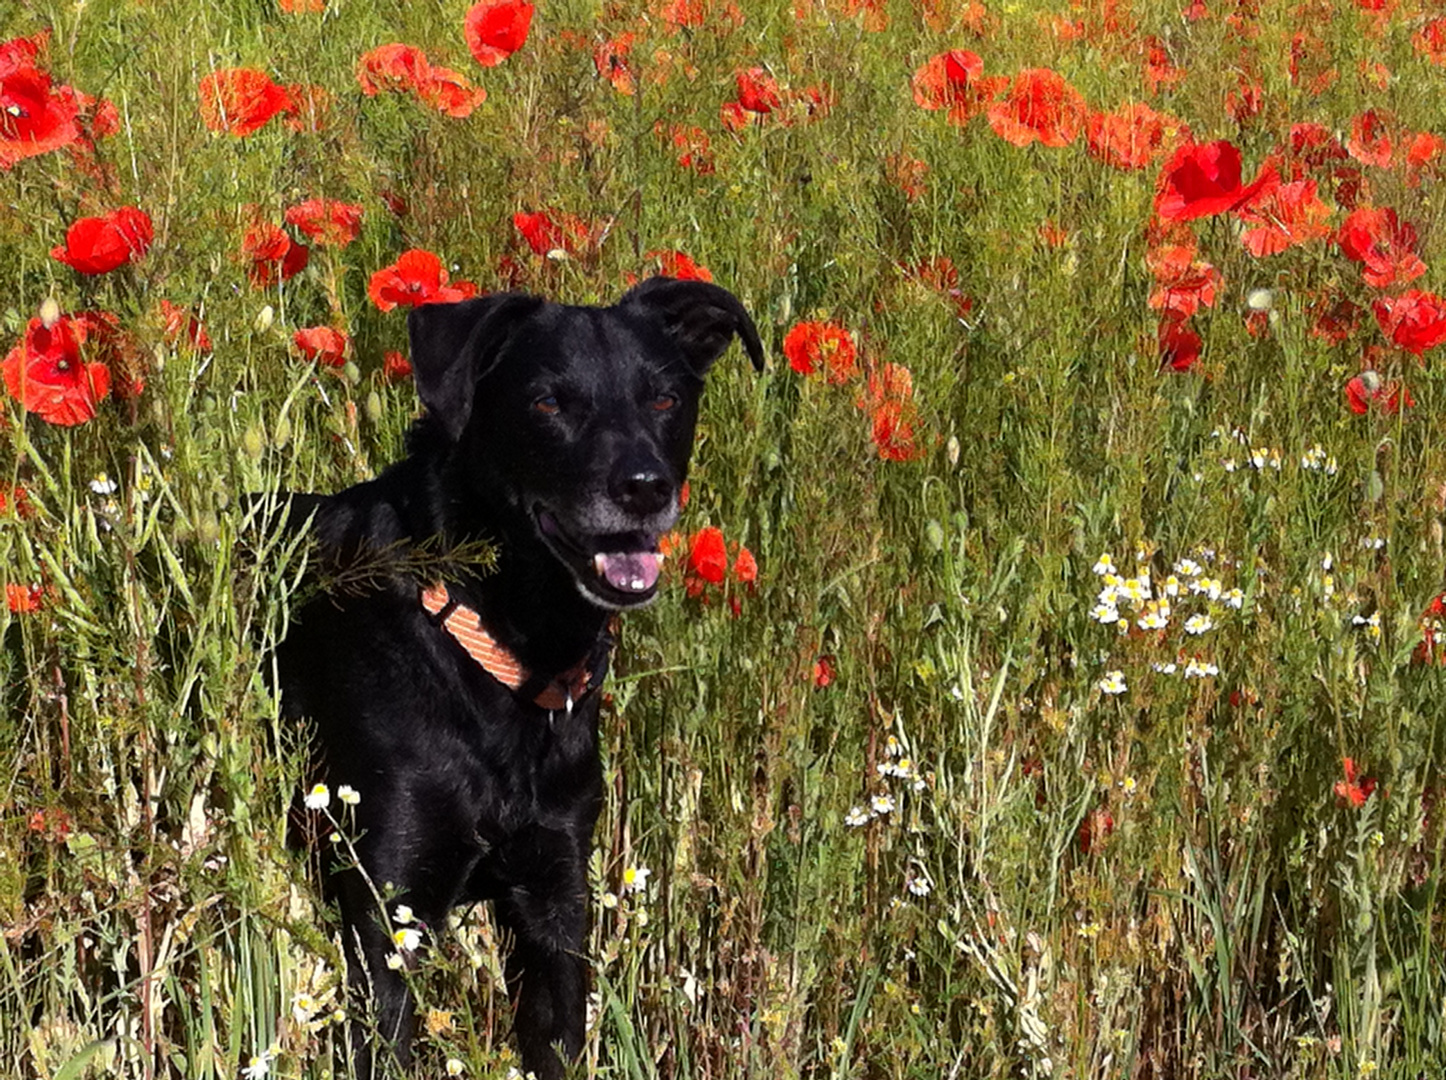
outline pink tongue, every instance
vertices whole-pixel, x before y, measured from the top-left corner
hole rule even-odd
[[[642,592],[652,588],[657,582],[660,571],[660,555],[656,552],[635,552],[603,553],[596,556],[596,565],[601,576],[613,587],[623,591]]]

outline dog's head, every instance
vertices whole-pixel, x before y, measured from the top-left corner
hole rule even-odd
[[[473,496],[494,510],[500,507],[569,572],[584,597],[600,607],[619,609],[645,604],[656,592],[660,569],[659,538],[677,522],[679,492],[686,475],[703,381],[708,370],[737,334],[760,371],[764,354],[753,320],[732,293],[709,283],[653,278],[635,287],[611,308],[561,306],[531,296],[507,294],[414,309],[408,321],[414,377],[431,426],[449,443],[451,466],[459,469]]]

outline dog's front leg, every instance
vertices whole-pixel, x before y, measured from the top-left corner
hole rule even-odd
[[[363,1080],[376,1080],[393,1075],[411,1062],[411,1044],[416,1028],[412,997],[402,973],[391,966],[397,948],[382,921],[377,899],[360,874],[352,871],[339,886],[347,959],[348,977],[353,1007],[361,1011],[369,1000],[372,1014],[365,1019],[358,1015],[349,1025],[348,1032],[354,1074]]]
[[[565,881],[550,880],[545,887],[515,887],[496,904],[497,920],[514,941],[506,964],[509,992],[515,1005],[515,1028],[524,1069],[535,1073],[540,1080],[559,1080],[566,1074],[563,1059],[574,1061],[583,1048],[586,1017],[587,964],[584,952],[587,926],[585,869],[580,859],[566,869]]]

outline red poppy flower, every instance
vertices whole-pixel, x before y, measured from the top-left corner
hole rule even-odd
[[[1289,148],[1285,155],[1288,161],[1287,174],[1290,180],[1304,179],[1306,172],[1331,168],[1349,157],[1348,153],[1334,133],[1323,125],[1315,123],[1297,123],[1290,128],[1289,139]]]
[[[1385,415],[1392,416],[1399,414],[1403,407],[1414,407],[1415,403],[1408,389],[1395,380],[1384,383],[1376,372],[1368,370],[1348,381],[1343,391],[1348,408],[1357,415],[1365,415],[1373,404]]]
[[[79,109],[78,97],[67,87],[53,87],[50,75],[33,65],[45,36],[15,39],[0,46],[0,169],[8,170],[20,160],[40,155],[76,143],[83,135],[77,120]]]
[[[1152,308],[1169,312],[1182,319],[1193,315],[1203,306],[1213,308],[1222,276],[1213,265],[1195,259],[1196,248],[1192,245],[1167,245],[1149,250],[1146,255],[1146,264],[1159,285],[1149,298],[1148,305]]]
[[[1418,238],[1415,226],[1400,221],[1393,209],[1362,207],[1351,212],[1341,226],[1335,240],[1347,258],[1362,265],[1364,280],[1373,287],[1385,288],[1395,284],[1406,284],[1425,273],[1427,267],[1415,253]]]
[[[917,201],[926,191],[926,179],[929,169],[928,164],[904,151],[886,155],[885,162],[885,178],[911,202]]]
[[[755,556],[747,547],[740,545],[732,569],[733,578],[739,583],[751,587],[755,586],[758,578],[758,566]]]
[[[534,213],[516,213],[513,218],[514,227],[518,230],[534,253],[545,256],[559,250],[569,255],[577,255],[594,243],[594,230],[574,214],[539,211]]]
[[[198,87],[202,120],[209,129],[239,137],[245,137],[257,131],[278,114],[292,108],[292,101],[285,89],[273,82],[264,72],[249,68],[231,68],[212,72],[201,79]]]
[[[0,488],[0,515],[12,514],[22,520],[29,520],[35,515],[35,509],[29,498],[28,490],[22,485],[17,484],[10,489],[8,493]]]
[[[1358,305],[1344,298],[1326,295],[1317,300],[1310,308],[1313,319],[1310,334],[1330,345],[1340,344],[1358,328],[1363,311]]]
[[[738,101],[726,101],[720,107],[720,122],[727,131],[736,133],[745,130],[750,124],[761,124],[766,119],[766,115],[747,111]]]
[[[1168,368],[1173,371],[1183,373],[1191,371],[1198,363],[1203,345],[1202,339],[1189,325],[1187,320],[1174,313],[1168,312],[1161,318],[1158,330],[1158,343],[1162,370]]]
[[[701,127],[676,124],[664,125],[660,120],[654,127],[654,131],[659,137],[669,141],[677,152],[676,161],[680,167],[693,170],[702,175],[710,175],[716,170],[711,150],[711,141],[707,133]]]
[[[1415,50],[1433,64],[1439,66],[1446,65],[1446,18],[1438,17],[1427,22],[1412,35],[1412,42]]]
[[[464,37],[471,53],[483,67],[496,66],[525,44],[534,12],[534,6],[521,0],[496,0],[475,4],[467,13],[464,23]]]
[[[1091,156],[1119,170],[1132,170],[1144,168],[1162,152],[1166,137],[1167,121],[1178,130],[1179,122],[1163,115],[1143,103],[1126,103],[1112,113],[1094,112],[1086,117],[1086,132],[1087,150]]]
[[[67,230],[66,245],[52,248],[51,256],[83,274],[94,275],[105,273],[127,264],[148,252],[153,239],[153,226],[148,214],[134,206],[127,206],[98,217],[80,218]]]
[[[409,361],[401,352],[394,350],[389,350],[384,353],[383,372],[383,378],[387,381],[392,383],[405,381],[411,378],[413,369]]]
[[[280,226],[266,223],[254,225],[248,229],[243,239],[243,257],[249,261],[248,275],[254,287],[265,288],[279,281],[288,280],[305,268],[309,261],[310,248],[293,241]]]
[[[759,66],[749,69],[736,71],[737,104],[747,112],[767,115],[781,106],[781,99],[778,85],[775,79]]]
[[[907,279],[918,283],[948,299],[952,304],[956,317],[962,321],[972,313],[975,300],[958,287],[959,276],[957,268],[951,259],[945,256],[938,256],[901,269]]]
[[[1373,303],[1373,312],[1385,336],[1393,343],[1420,357],[1427,351],[1446,341],[1446,302],[1433,293],[1413,289],[1395,297],[1382,297]]]
[[[331,105],[331,94],[325,87],[315,84],[288,84],[285,89],[291,104],[283,113],[285,127],[298,134],[317,133],[325,129]]]
[[[714,526],[707,526],[695,533],[689,540],[689,549],[686,561],[687,574],[699,582],[696,589],[690,583],[689,594],[696,595],[703,588],[702,583],[721,585],[725,578],[728,565],[727,553],[722,530]]]
[[[380,311],[387,312],[400,305],[409,307],[433,303],[452,303],[475,296],[478,292],[475,284],[466,281],[450,284],[448,274],[437,255],[423,249],[412,249],[402,254],[395,263],[376,271],[369,280],[368,296]]]
[[[467,77],[450,69],[434,66],[430,70],[428,79],[418,88],[417,97],[423,103],[450,117],[465,118],[487,98],[485,89],[472,86]]]
[[[164,323],[164,338],[167,344],[173,347],[182,340],[201,354],[212,352],[212,342],[203,324],[187,310],[172,304],[169,300],[161,299],[161,312]]]
[[[358,61],[357,80],[365,96],[372,97],[383,91],[417,93],[430,76],[431,65],[422,49],[402,43],[391,43],[367,51]]]
[[[609,82],[615,90],[626,96],[634,96],[637,85],[636,75],[630,63],[630,58],[635,35],[629,32],[598,44],[592,53],[597,74]]]
[[[1407,182],[1411,187],[1419,184],[1419,172],[1440,157],[1446,149],[1446,139],[1431,132],[1423,131],[1403,137],[1401,141],[1405,148],[1405,157],[1408,167]]]
[[[707,268],[699,265],[688,255],[680,251],[670,251],[660,250],[646,252],[646,258],[658,260],[660,272],[663,276],[684,280],[697,280],[707,282],[713,282],[713,276]]]
[[[1265,104],[1265,90],[1259,82],[1245,73],[1238,74],[1236,87],[1227,92],[1225,100],[1225,108],[1227,113],[1236,124],[1243,127],[1263,112]]]
[[[65,99],[68,106],[73,105],[76,111],[76,121],[81,133],[76,150],[93,149],[95,140],[116,134],[121,129],[119,111],[111,100],[95,98],[69,86],[56,86],[56,93]]]
[[[1251,226],[1242,233],[1241,240],[1247,251],[1257,258],[1278,254],[1291,247],[1328,236],[1331,230],[1326,223],[1331,211],[1318,197],[1316,180],[1308,179],[1273,186],[1247,208],[1238,211],[1239,216]]]
[[[452,117],[465,118],[486,99],[485,89],[473,87],[465,76],[449,69],[433,66],[420,48],[400,43],[393,43],[370,50],[359,59],[357,71],[358,82],[365,96],[374,96],[382,91],[410,93],[424,103]]]
[[[1036,140],[1047,146],[1057,147],[1066,145],[1074,140],[1083,126],[1087,109],[1082,95],[1059,74],[1048,68],[1024,69],[1016,75],[1005,98],[989,106],[987,113],[990,125],[998,135],[1014,145],[1023,147]]]
[[[1378,782],[1372,777],[1359,777],[1359,768],[1352,758],[1346,757],[1342,759],[1344,779],[1334,785],[1334,792],[1341,802],[1359,808],[1365,804],[1376,788]]]
[[[1351,157],[1365,165],[1389,169],[1393,158],[1393,141],[1388,120],[1376,110],[1369,109],[1356,116],[1352,121],[1350,133],[1346,142],[1346,148]]]
[[[801,322],[790,329],[783,342],[783,351],[793,371],[805,376],[813,375],[822,367],[830,384],[840,385],[848,381],[855,373],[857,352],[853,338],[847,330],[833,323]]]
[[[26,409],[50,423],[62,426],[74,426],[94,418],[99,403],[110,391],[111,372],[105,363],[87,362],[84,349],[91,332],[91,319],[83,315],[62,315],[48,328],[40,318],[31,318],[21,342],[12,349],[3,361],[3,379],[8,392]]]
[[[1241,158],[1239,150],[1226,139],[1211,143],[1186,145],[1177,150],[1160,174],[1154,206],[1157,214],[1166,221],[1187,221],[1239,209],[1247,205],[1269,186],[1279,182],[1273,165],[1266,165],[1248,187],[1241,184]]]
[[[308,200],[289,208],[285,213],[285,221],[295,227],[317,245],[344,248],[359,236],[363,208],[359,205],[346,203],[335,200],[321,198]]]
[[[983,74],[983,61],[977,54],[967,50],[953,50],[932,56],[912,74],[911,85],[914,100],[922,108],[932,110],[947,109],[949,122],[961,126],[984,112],[991,101],[1009,81],[1002,77],[985,78]]]
[[[836,670],[833,657],[825,655],[817,658],[814,665],[813,681],[816,689],[825,688],[833,682],[836,676]]]
[[[1298,31],[1291,37],[1288,70],[1291,85],[1304,87],[1309,94],[1317,97],[1335,83],[1339,74],[1334,64],[1334,57],[1328,44],[1318,35],[1309,31]]]
[[[1435,597],[1428,605],[1421,615],[1419,622],[1422,639],[1413,651],[1412,663],[1446,666],[1446,592]]]
[[[7,607],[12,614],[31,614],[40,610],[44,599],[44,587],[38,583],[27,585],[16,583],[8,583],[5,587]]]
[[[1175,65],[1163,40],[1156,35],[1150,35],[1145,38],[1146,52],[1144,66],[1144,80],[1151,94],[1158,93],[1162,87],[1168,88],[1175,86],[1188,74],[1185,68]]]
[[[330,327],[319,326],[297,330],[293,336],[293,342],[307,360],[315,361],[325,367],[340,368],[346,364],[346,354],[350,341],[347,335]]]
[[[32,36],[10,39],[0,44],[0,77],[12,71],[27,67],[36,67],[41,52],[48,46],[50,30],[46,29]]]
[[[922,456],[923,450],[916,445],[912,413],[902,402],[884,401],[871,409],[871,438],[881,459],[890,461],[903,462]]]
[[[872,438],[880,458],[891,461],[907,461],[922,456],[924,450],[916,445],[914,425],[916,411],[913,399],[912,375],[908,367],[888,362],[882,368],[871,372],[868,379],[867,396],[861,403],[870,415]]]

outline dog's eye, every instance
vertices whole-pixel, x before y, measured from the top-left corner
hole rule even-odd
[[[561,410],[561,406],[556,396],[549,395],[535,400],[532,406],[534,410],[545,415],[557,415]]]
[[[655,397],[650,404],[653,410],[661,412],[670,410],[678,403],[677,398],[673,394],[664,393]]]

